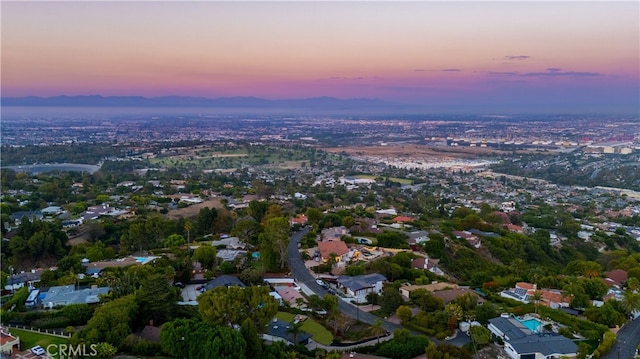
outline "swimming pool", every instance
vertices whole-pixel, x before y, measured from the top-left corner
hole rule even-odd
[[[541,331],[540,330],[542,326],[542,322],[540,320],[533,318],[529,318],[531,319],[523,320],[517,320],[521,323],[527,328],[533,332],[537,333]]]

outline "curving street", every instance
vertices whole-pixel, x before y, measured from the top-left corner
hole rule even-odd
[[[321,297],[329,293],[326,289],[317,284],[314,277],[306,267],[298,249],[298,245],[301,239],[310,229],[306,228],[292,234],[288,247],[288,251],[287,255],[288,259],[289,267],[297,283],[302,286],[306,286],[309,290]],[[339,309],[343,314],[368,324],[374,324],[376,320],[382,319],[369,313],[360,310],[356,307],[340,299],[338,301]],[[385,320],[383,320],[383,326],[387,331],[391,333],[396,329],[402,328],[402,326]]]
[[[633,320],[623,326],[617,334],[617,338],[616,343],[613,347],[603,358],[606,359],[625,359],[634,358],[636,353],[636,348],[640,341],[640,318]]]

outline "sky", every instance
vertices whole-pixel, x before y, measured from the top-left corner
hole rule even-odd
[[[509,108],[590,111],[640,112],[640,2],[584,1],[549,2],[490,1],[415,1],[403,2],[361,1],[231,2],[209,1],[66,1],[1,1],[1,96],[6,97],[74,95],[153,96],[175,95],[209,97],[253,96],[274,99],[328,96],[343,98],[371,98],[436,107],[489,109]]]

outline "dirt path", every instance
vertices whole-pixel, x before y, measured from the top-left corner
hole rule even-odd
[[[200,210],[200,209],[208,207],[211,208],[222,208],[223,206],[219,198],[210,198],[201,203],[191,205],[187,207],[170,210],[167,215],[166,215],[168,219],[175,220],[182,218],[192,218],[197,216]]]

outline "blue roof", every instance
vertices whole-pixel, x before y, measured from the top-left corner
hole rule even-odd
[[[275,337],[279,337],[287,340],[291,343],[294,342],[292,333],[287,333],[287,331],[290,327],[291,323],[277,319],[273,321],[268,324],[267,333],[268,334]],[[305,343],[313,336],[306,332],[302,331],[296,337],[298,343]]]
[[[222,275],[210,281],[204,286],[204,290],[209,290],[221,286],[229,287],[230,286],[235,286],[243,288],[247,286],[242,281],[234,276],[226,275]]]
[[[563,336],[553,333],[544,333],[546,334],[532,335],[508,342],[519,354],[538,353],[542,353],[545,357],[553,354],[564,355],[577,353],[577,345],[569,339]]]
[[[497,317],[489,320],[489,323],[492,324],[502,332],[509,340],[509,342],[516,339],[523,338],[532,334],[533,333],[522,324],[518,321],[512,318]]]

